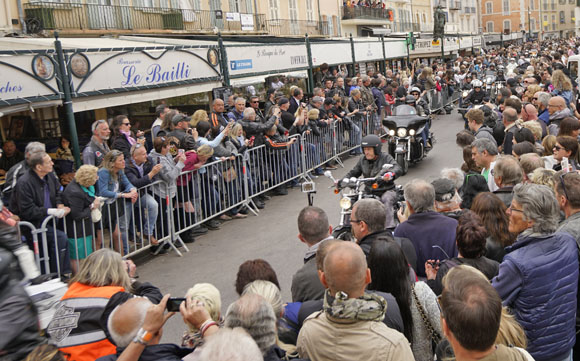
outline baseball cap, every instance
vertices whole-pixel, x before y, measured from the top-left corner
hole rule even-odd
[[[441,202],[446,202],[450,200],[454,197],[456,191],[453,183],[450,179],[444,178],[439,178],[431,182],[435,190],[435,197],[436,201]]]

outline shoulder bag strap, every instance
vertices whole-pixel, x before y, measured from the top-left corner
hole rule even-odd
[[[439,343],[441,341],[441,337],[434,328],[427,316],[426,311],[421,303],[418,298],[416,294],[414,284],[411,289],[412,289],[412,294],[424,324],[430,334],[432,339],[435,343]]]

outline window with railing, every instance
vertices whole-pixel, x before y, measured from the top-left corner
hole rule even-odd
[[[565,23],[565,13],[564,11],[560,11],[559,13],[560,23],[563,24]]]
[[[551,5],[551,10],[555,10],[556,8],[556,4],[555,0],[552,0]]]
[[[309,22],[313,22],[315,19],[314,20],[314,15],[313,0],[305,0],[306,4],[306,15],[307,19]]]
[[[280,3],[279,5],[279,0],[269,0],[269,12],[270,18],[271,20],[275,20],[280,19],[280,13],[279,9]]]
[[[511,21],[509,20],[504,20],[503,23],[503,29],[504,33],[510,33],[511,31]]]
[[[559,4],[561,5],[565,5],[566,4],[566,0],[559,0]]]
[[[492,21],[488,21],[486,24],[486,28],[487,32],[494,32],[494,22]]]

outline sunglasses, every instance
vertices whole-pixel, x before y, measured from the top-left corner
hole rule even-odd
[[[560,176],[560,182],[564,192],[566,199],[569,199],[567,192],[566,186],[565,185],[564,178],[568,173],[562,173]]]
[[[559,151],[563,149],[563,147],[556,145],[552,148],[555,149],[557,151]]]
[[[127,123],[123,123],[121,124],[127,126],[128,125],[132,125],[128,122]]]

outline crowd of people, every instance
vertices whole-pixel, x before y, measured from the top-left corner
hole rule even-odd
[[[210,114],[201,109],[190,117],[161,104],[151,128],[152,142],[149,146],[142,131],[133,132],[127,115],[94,122],[91,141],[83,150],[83,164],[66,185],[54,174],[53,161],[42,143],[28,143],[23,158],[6,172],[0,228],[0,303],[0,357],[17,360],[265,360],[519,360],[562,361],[580,358],[580,345],[577,341],[580,226],[579,118],[576,85],[566,66],[566,59],[579,51],[579,42],[564,40],[531,42],[488,51],[484,54],[431,64],[414,62],[408,70],[394,70],[347,79],[343,69],[324,66],[314,75],[318,87],[306,102],[303,89],[269,90],[263,111],[258,97],[213,100]],[[354,242],[335,240],[325,210],[310,205],[297,214],[298,239],[307,247],[302,268],[292,271],[291,300],[283,300],[275,269],[263,259],[248,260],[239,266],[235,284],[239,298],[222,314],[220,291],[210,283],[196,283],[182,299],[174,299],[154,285],[138,280],[135,263],[121,257],[129,251],[130,221],[137,220],[140,237],[159,253],[167,230],[180,231],[190,217],[207,221],[180,234],[186,243],[231,218],[245,218],[251,207],[264,208],[267,193],[253,191],[253,203],[223,210],[221,193],[236,198],[243,191],[234,185],[221,188],[211,182],[194,189],[188,184],[211,177],[193,178],[214,160],[233,163],[238,155],[262,145],[274,154],[282,148],[289,173],[253,172],[252,183],[271,184],[271,195],[283,195],[299,181],[291,174],[294,134],[314,133],[336,122],[350,122],[350,135],[360,143],[351,152],[361,156],[351,175],[383,178],[379,188],[354,204],[349,220]],[[431,110],[424,94],[432,91],[467,90],[466,128],[457,134],[457,144],[465,162],[459,167],[442,169],[432,182],[417,178],[404,185],[404,202],[398,205],[389,195],[401,169],[382,148],[381,133],[363,135],[356,118],[358,112],[378,123],[393,105],[407,104],[426,115]],[[38,226],[49,216],[65,219],[66,228],[57,223],[48,224],[48,249],[50,270],[70,275],[69,286],[43,336],[39,331],[37,310],[19,282],[23,277],[35,281],[48,269],[35,270],[29,251],[16,230],[19,219]],[[178,311],[183,318],[184,338],[162,344],[163,325]],[[491,95],[478,80],[492,73],[497,78]],[[178,211],[174,219],[163,216],[175,197]],[[63,140],[59,154],[68,158],[68,144]],[[104,238],[98,227],[110,229],[112,238]],[[381,165],[392,165],[386,173]],[[330,161],[322,166],[334,169]]]

